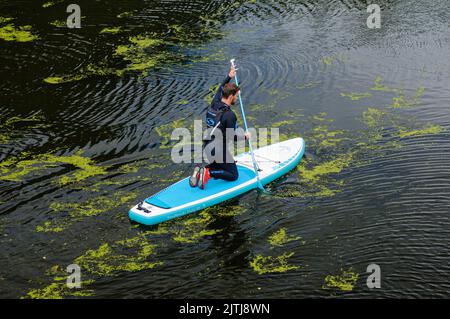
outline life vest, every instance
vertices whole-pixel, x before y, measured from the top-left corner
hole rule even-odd
[[[229,110],[227,107],[224,107],[219,109],[215,109],[210,106],[207,110],[206,116],[206,120],[207,132],[204,137],[205,140],[211,140],[211,138],[213,134],[216,129],[220,129],[223,131],[221,123],[222,118],[223,114]]]

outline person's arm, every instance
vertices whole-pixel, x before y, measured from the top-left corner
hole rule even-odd
[[[235,74],[235,70],[232,66],[229,72],[229,73],[223,82],[219,87],[212,101],[211,105],[213,105],[218,103],[221,101],[223,94],[223,88],[225,85],[226,84],[230,82],[233,77],[234,79]]]

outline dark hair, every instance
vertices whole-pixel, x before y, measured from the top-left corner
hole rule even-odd
[[[228,98],[231,95],[236,95],[239,91],[240,89],[236,84],[232,83],[228,83],[224,85],[223,90],[223,96],[224,98]]]

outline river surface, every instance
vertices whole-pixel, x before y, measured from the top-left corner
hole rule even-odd
[[[81,8],[81,29],[68,29],[65,24],[67,6],[72,0],[0,1],[0,298],[300,298],[304,297],[431,298],[450,297],[450,139],[450,4],[449,0],[380,1],[382,22],[380,30],[367,28],[366,1],[259,1],[144,1],[75,1]],[[304,159],[294,171],[269,185],[270,195],[252,191],[235,200],[158,226],[144,227],[130,222],[127,213],[131,206],[190,173],[192,165],[172,163],[170,134],[175,127],[191,127],[194,119],[202,119],[215,85],[225,77],[232,57],[237,58],[242,91],[251,127],[279,127],[282,140],[301,135],[308,145]],[[73,264],[81,266],[81,289],[66,288],[67,266]],[[381,271],[381,289],[369,289],[366,283],[369,264],[377,264]]]

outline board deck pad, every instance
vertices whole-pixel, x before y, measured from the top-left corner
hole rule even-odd
[[[154,194],[132,208],[129,212],[130,219],[145,225],[153,225],[204,209],[236,197],[258,187],[258,181],[254,170],[250,153],[244,153],[234,157],[237,163],[239,178],[235,181],[229,181],[210,179],[203,190],[197,187],[192,189],[189,184],[189,177],[183,179]],[[305,152],[305,144],[302,138],[293,139],[270,145],[254,150],[254,154],[259,168],[258,174],[261,184],[265,185],[282,176],[297,166]]]
[[[231,188],[249,181],[255,177],[254,171],[246,167],[238,165],[238,170],[239,178],[235,181],[228,181],[211,178],[206,185],[205,189],[203,190],[197,187],[194,188],[189,186],[189,178],[186,178],[172,185],[144,201],[149,204],[166,209],[188,204],[187,203],[199,200],[206,197],[217,194]]]

